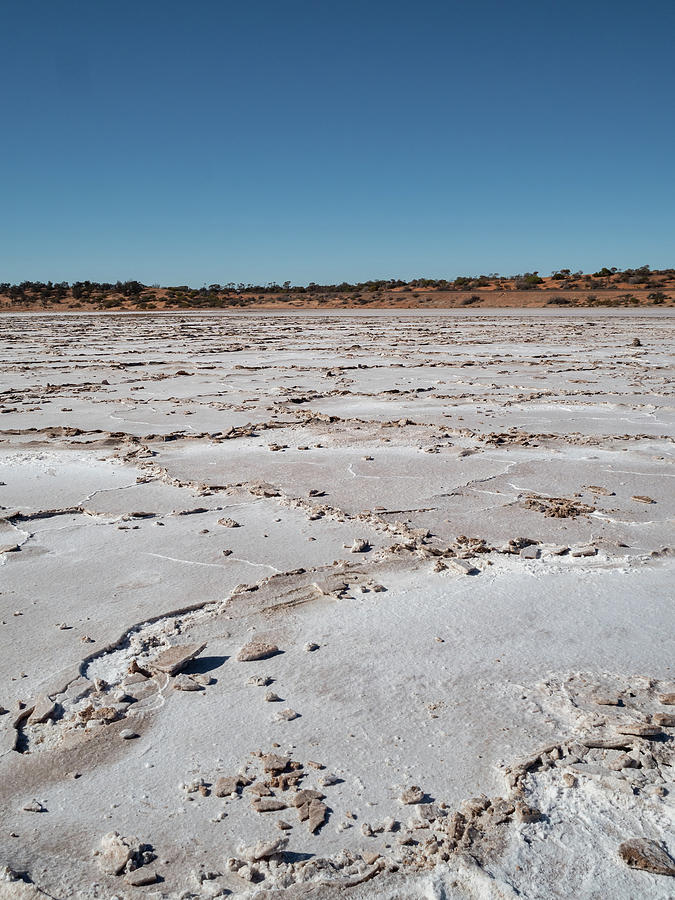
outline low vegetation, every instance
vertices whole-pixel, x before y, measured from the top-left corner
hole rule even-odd
[[[590,274],[563,268],[555,271],[549,276],[541,276],[537,271],[507,276],[496,273],[447,279],[416,278],[409,281],[384,279],[353,283],[292,285],[290,281],[262,285],[238,283],[215,283],[196,288],[185,285],[172,286],[148,285],[136,280],[109,282],[83,281],[0,283],[0,305],[6,309],[48,309],[61,308],[114,310],[191,309],[226,309],[261,306],[297,307],[430,306],[446,307],[495,304],[518,306],[521,293],[523,305],[619,307],[641,305],[672,305],[675,300],[675,269],[654,270],[645,265],[635,269],[602,268]],[[536,297],[555,290],[555,296]]]

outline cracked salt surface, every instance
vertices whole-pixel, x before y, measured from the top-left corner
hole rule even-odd
[[[674,692],[672,491],[672,398],[666,395],[670,315],[487,314],[476,315],[282,316],[214,315],[7,317],[3,400],[0,501],[5,511],[1,539],[22,549],[3,553],[0,619],[3,639],[0,732],[0,828],[17,836],[3,843],[0,860],[53,896],[120,896],[124,877],[104,873],[92,853],[107,831],[135,836],[154,847],[157,897],[245,895],[272,889],[292,899],[308,885],[321,897],[671,897],[671,878],[629,868],[619,856],[618,844],[636,836],[662,841],[673,854],[673,730],[663,698]],[[179,675],[152,674],[153,661],[165,647],[185,644],[206,647]],[[294,805],[295,786],[323,793],[327,821],[313,833]],[[263,773],[259,750],[290,757],[281,780]],[[238,662],[239,649],[253,641],[280,649],[257,662]],[[217,778],[242,772],[254,783],[214,797]],[[262,813],[251,800],[256,785],[285,809]],[[289,843],[252,863],[242,848],[273,846],[282,833]],[[430,802],[405,807],[398,798],[417,784]],[[552,517],[530,497],[561,499]],[[120,416],[120,405],[130,402],[147,424]],[[35,831],[32,797],[46,808]],[[645,349],[636,357],[630,346],[637,331]],[[594,384],[571,390],[574,375]],[[653,497],[650,506],[632,501],[634,494]],[[518,555],[529,544],[537,559]],[[593,556],[570,555],[590,545]],[[218,524],[234,516],[240,528]]]

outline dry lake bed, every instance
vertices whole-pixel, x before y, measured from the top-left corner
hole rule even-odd
[[[675,893],[675,676],[673,428],[673,313],[606,312],[410,313],[5,315],[0,323],[0,898],[370,898],[672,898]]]

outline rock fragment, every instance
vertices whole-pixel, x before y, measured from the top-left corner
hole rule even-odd
[[[280,492],[274,485],[264,482],[262,483],[254,484],[249,489],[250,493],[255,496],[259,496],[269,498],[280,496]]]
[[[273,791],[263,783],[253,783],[248,789],[248,793],[250,794],[252,803],[256,802],[261,797],[273,797]]]
[[[128,676],[124,680],[124,683],[137,683],[139,678],[146,679],[150,678],[151,674],[148,670],[141,667],[134,657],[128,665],[127,670]],[[129,676],[138,676],[132,681],[128,680]]]
[[[542,818],[542,813],[538,809],[527,804],[523,801],[517,801],[515,808],[516,818],[523,823],[530,823],[538,821]]]
[[[588,485],[587,489],[592,492],[604,496],[615,496],[615,492],[608,489],[603,486],[593,485]]]
[[[257,639],[254,639],[242,647],[237,654],[237,661],[255,661],[265,659],[275,655],[279,652],[279,648],[274,644]]]
[[[46,807],[36,799],[32,799],[32,800],[25,804],[22,808],[23,811],[33,812],[38,813],[47,812]]]
[[[411,786],[403,791],[400,798],[401,802],[407,805],[417,804],[422,802],[424,798],[424,793],[419,786]]]
[[[278,811],[288,808],[285,802],[278,798],[270,796],[264,796],[262,797],[254,798],[251,805],[254,810],[260,813]]]
[[[141,849],[140,844],[136,838],[125,838],[117,831],[106,833],[101,840],[101,848],[98,855],[98,865],[105,874],[118,875],[124,870],[127,864]]]
[[[288,843],[288,837],[281,836],[277,838],[269,841],[258,841],[253,847],[240,849],[240,853],[247,861],[252,862],[270,858],[284,850]]]
[[[615,759],[609,763],[609,769],[613,771],[620,771],[625,768],[635,768],[639,765],[636,758],[626,753],[622,753]]]
[[[521,550],[519,556],[525,559],[538,559],[540,556],[540,552],[539,548],[535,545],[529,545]]]
[[[350,548],[350,552],[355,553],[363,553],[368,552],[371,548],[370,544],[366,539],[354,539],[352,546]]]
[[[475,565],[471,561],[458,558],[449,558],[446,562],[448,568],[460,574],[469,575],[478,571]]]
[[[615,726],[618,734],[631,735],[648,738],[656,737],[662,734],[661,730],[658,726],[646,724],[623,724]]]
[[[331,773],[326,773],[318,778],[318,782],[322,787],[326,787],[334,785],[340,783],[341,779],[337,776]]]
[[[319,791],[312,789],[302,789],[294,795],[291,802],[294,807],[299,808],[306,804],[310,804],[313,799],[322,800],[325,795]]]
[[[193,644],[177,645],[170,647],[163,651],[148,665],[151,670],[165,673],[169,675],[176,675],[189,662],[201,653],[206,646],[206,643],[191,643]]]
[[[622,842],[619,847],[619,855],[629,867],[655,874],[675,876],[675,862],[667,852],[654,840],[643,838],[635,838]]]
[[[675,714],[671,713],[657,713],[652,717],[655,725],[662,727],[673,728],[675,727]]]
[[[290,757],[273,753],[269,753],[262,756],[263,771],[268,774],[276,774],[285,771],[291,761]]]
[[[348,585],[346,582],[332,579],[326,579],[326,580],[314,583],[313,586],[322,596],[335,596],[340,597],[342,593],[348,590]]]
[[[25,875],[17,873],[8,866],[0,866],[0,900],[46,900],[49,896],[42,891],[31,881],[25,880]]]
[[[593,698],[595,702],[599,705],[616,706],[622,706],[622,698],[618,694],[614,695],[606,695],[597,695]]]
[[[48,719],[53,718],[57,707],[55,702],[45,695],[39,697],[35,703],[34,709],[27,720],[29,724],[43,723]]]
[[[468,818],[474,818],[478,816],[484,811],[490,807],[491,803],[488,797],[483,795],[466,799],[461,803],[461,810],[464,816]]]
[[[198,792],[203,794],[203,791],[207,788],[203,778],[199,778],[192,781],[193,782],[184,783],[181,787],[185,792],[187,794],[197,793]]]
[[[267,691],[263,699],[267,702],[281,702],[282,698],[279,695],[272,691]]]
[[[139,887],[154,884],[158,881],[159,877],[158,873],[155,870],[143,867],[127,873],[124,877],[124,882],[130,886]]]
[[[309,802],[308,819],[308,828],[311,833],[315,833],[324,823],[326,821],[328,809],[326,805],[320,800],[314,799]]]
[[[221,798],[228,796],[238,791],[238,788],[246,783],[249,779],[245,779],[241,776],[221,776],[216,781],[213,790],[214,795]]]
[[[184,674],[179,674],[173,679],[172,686],[175,690],[184,691],[204,691],[204,685],[200,683],[190,676],[183,673]]]

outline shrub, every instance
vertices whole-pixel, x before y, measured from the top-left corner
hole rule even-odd
[[[528,290],[536,288],[539,284],[543,283],[543,279],[539,276],[537,272],[526,273],[522,276],[516,276],[515,285],[517,290]]]

